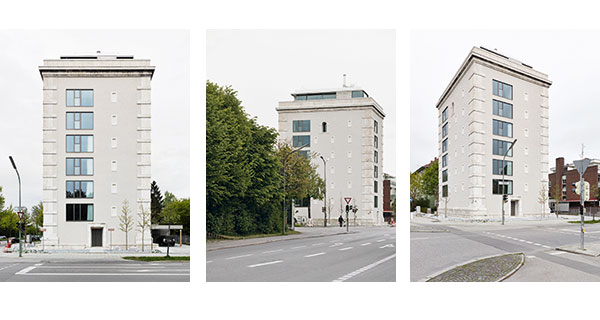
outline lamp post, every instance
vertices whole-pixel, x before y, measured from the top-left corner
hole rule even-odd
[[[283,174],[283,179],[284,199],[283,203],[282,222],[282,235],[285,235],[286,223],[286,216],[285,212],[286,206],[286,182],[285,176],[286,178],[285,171],[287,158],[292,154],[296,152],[309,145],[310,144],[305,144],[293,150],[285,155],[283,159],[283,166],[282,170]]]
[[[327,196],[326,191],[327,187],[326,178],[326,161],[323,156],[320,156],[324,163],[324,181],[325,185],[324,192],[324,227],[327,227]]]
[[[504,225],[505,217],[504,203],[505,193],[505,175],[506,165],[505,160],[506,156],[516,143],[518,139],[515,139],[512,143],[510,147],[508,148],[504,154],[503,159],[502,166],[503,164],[502,171],[502,225]]]
[[[21,211],[22,210],[21,205],[21,181],[20,176],[12,156],[9,156],[11,163],[17,174],[18,179],[19,183],[19,211]],[[19,257],[22,257],[22,242],[21,238],[22,236],[21,232],[21,228],[19,228]]]

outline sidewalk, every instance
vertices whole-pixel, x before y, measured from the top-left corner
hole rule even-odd
[[[79,259],[83,258],[92,260],[96,259],[100,260],[104,259],[108,260],[128,256],[161,256],[166,255],[167,248],[154,245],[151,253],[150,247],[146,246],[143,252],[138,248],[134,248],[127,250],[112,250],[101,248],[75,250],[59,249],[50,249],[46,248],[42,253],[41,246],[29,246],[23,248],[22,258],[18,258],[18,243],[15,247],[13,244],[13,251],[8,253],[4,253],[0,249],[0,259],[6,258],[33,259],[31,260],[48,259],[56,260],[67,259]],[[183,245],[183,247],[176,246],[169,249],[170,256],[190,256],[190,245]]]
[[[416,215],[410,220],[411,224],[432,225],[440,225],[438,224],[461,226],[469,226],[478,225],[482,226],[487,225],[500,225],[501,221],[500,219],[491,219],[486,221],[455,218],[450,217],[448,218],[444,218],[443,214],[436,216],[432,214],[424,214],[420,215]],[[534,225],[549,225],[564,224],[569,221],[579,221],[581,217],[573,215],[571,216],[562,215],[557,218],[554,214],[543,218],[535,217],[511,217],[509,216],[505,217],[505,225],[521,226]]]
[[[301,233],[299,234],[287,235],[256,238],[236,240],[224,240],[208,241],[206,244],[206,250],[209,251],[230,248],[240,247],[267,243],[281,241],[310,238],[322,237],[342,234],[346,234],[346,227],[332,226],[327,228],[321,227],[296,227],[295,230]],[[350,234],[359,232],[368,227],[354,227],[350,226],[349,232]]]

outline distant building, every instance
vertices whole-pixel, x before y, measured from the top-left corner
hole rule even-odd
[[[440,212],[447,207],[448,216],[471,218],[500,218],[502,210],[502,194],[508,194],[508,202],[505,206],[507,216],[540,216],[541,208],[538,198],[539,192],[548,185],[549,96],[548,90],[552,83],[546,74],[534,70],[531,66],[488,49],[473,47],[435,105],[438,110],[439,189],[439,204]],[[516,146],[511,149],[503,164],[503,156],[517,138]]]
[[[436,156],[431,162],[418,168],[414,173],[418,173],[420,174],[426,169],[432,165],[439,159]]]
[[[137,221],[140,208],[150,211],[151,157],[151,81],[155,67],[150,65],[150,60],[136,59],[131,56],[97,54],[64,56],[59,59],[44,60],[44,64],[39,69],[43,82],[43,178],[44,236],[46,246],[75,249],[98,247],[108,249],[110,245],[125,246],[125,233],[119,230],[123,201],[127,199],[132,221]],[[134,224],[128,236],[128,245],[141,244],[142,236]],[[143,240],[150,244],[149,229]]]
[[[340,213],[345,217],[345,197],[351,197],[353,205],[357,206],[358,210],[356,214],[350,213],[350,222],[359,225],[374,225],[383,224],[383,120],[385,115],[381,106],[361,88],[352,87],[334,89],[299,91],[292,94],[294,100],[280,102],[278,108],[280,140],[298,147],[308,144],[300,153],[306,156],[317,155],[310,160],[320,168],[318,173],[325,179],[323,158],[327,164],[327,198],[328,224],[336,223]],[[322,211],[324,201],[308,199],[296,199],[297,219],[311,220],[315,225],[323,225],[324,215]]]
[[[556,166],[550,169],[550,174],[548,175],[549,185],[550,207],[552,211],[558,210],[560,213],[580,214],[580,195],[575,192],[576,187],[580,180],[580,176],[573,163],[566,164],[563,157],[556,158]],[[600,160],[593,159],[583,175],[584,181],[589,184],[589,201],[585,201],[585,206],[589,211],[586,213],[597,213],[600,211],[598,207],[598,183],[600,180],[600,173],[598,170],[600,164]],[[553,197],[555,192],[561,199],[557,205]]]
[[[392,205],[396,198],[396,179],[394,176],[384,173],[383,188],[383,206],[384,222],[390,222],[391,217],[396,221],[395,211],[392,209]]]

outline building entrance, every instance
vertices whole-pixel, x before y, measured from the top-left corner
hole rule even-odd
[[[102,247],[102,240],[103,229],[101,228],[92,228],[91,230],[91,234],[92,238],[91,245],[93,247]]]
[[[511,216],[517,216],[518,205],[518,201],[513,200],[512,202],[511,200]]]

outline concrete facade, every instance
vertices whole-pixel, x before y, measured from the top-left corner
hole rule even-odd
[[[327,162],[327,198],[328,224],[336,224],[340,213],[346,218],[344,197],[351,197],[353,205],[359,207],[355,217],[352,211],[349,216],[350,225],[378,225],[383,223],[383,120],[385,116],[383,110],[373,98],[369,97],[362,89],[354,87],[345,87],[338,89],[300,91],[292,94],[294,101],[280,102],[278,108],[280,141],[293,144],[293,136],[310,136],[310,145],[302,150],[310,150],[311,162],[319,166],[318,173],[324,178],[322,155]],[[324,215],[322,209],[324,202],[320,200],[310,200],[310,218],[309,207],[297,207],[296,218],[300,221],[310,221],[315,225],[323,225]],[[302,132],[294,132],[294,121],[310,121],[310,130]]]
[[[112,240],[112,247],[125,247],[125,234],[119,228],[123,202],[127,201],[134,226],[128,235],[128,245],[141,244],[142,235],[137,229],[138,213],[142,210],[150,210],[151,160],[151,81],[154,71],[149,60],[135,59],[131,56],[97,55],[83,56],[64,56],[59,59],[47,60],[39,68],[43,83],[43,194],[45,239],[46,245],[52,248],[83,249],[94,247],[109,248]],[[143,242],[150,244],[149,229]],[[91,182],[84,190],[82,182]]]
[[[540,216],[541,208],[538,198],[540,191],[548,186],[549,88],[552,83],[548,80],[548,76],[519,61],[487,49],[474,47],[450,82],[437,103],[438,115],[439,195],[438,212],[450,216],[479,219],[500,218],[502,209],[501,188],[494,192],[494,181],[502,180],[502,174],[494,171],[494,160],[501,162],[503,152],[497,155],[499,149],[494,149],[494,140],[510,144],[514,139],[518,139],[511,156],[507,156],[506,161],[512,161],[512,175],[506,175],[505,180],[512,184],[512,194],[508,195],[509,202],[505,204],[505,216]],[[493,106],[497,104],[512,105],[511,117],[495,114]],[[502,135],[494,131],[494,120],[504,122],[504,131],[511,134]],[[496,92],[495,86],[499,86],[504,86]],[[506,93],[510,91],[510,98]]]

